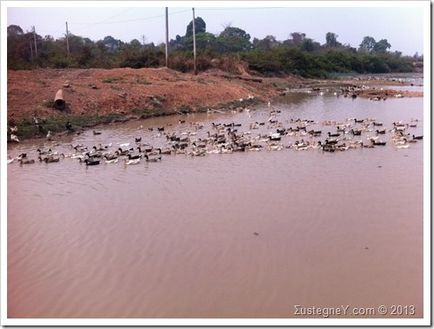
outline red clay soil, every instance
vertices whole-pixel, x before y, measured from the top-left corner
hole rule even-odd
[[[187,107],[194,111],[200,108],[210,107],[242,98],[246,98],[250,95],[265,100],[277,95],[282,88],[298,86],[304,79],[291,76],[284,79],[262,78],[252,77],[248,75],[238,76],[230,76],[222,72],[202,73],[196,76],[188,73],[182,73],[165,68],[149,69],[135,69],[123,68],[110,70],[98,69],[41,69],[30,71],[8,71],[8,118],[17,121],[24,119],[30,119],[34,115],[40,118],[55,116],[61,112],[51,107],[55,94],[59,89],[63,89],[63,94],[67,107],[67,113],[74,115],[102,115],[110,113],[128,114],[138,110],[142,111],[159,109],[176,110]]]
[[[286,88],[319,88],[348,86],[359,87],[370,84],[370,80],[315,80],[292,76],[280,78],[266,78],[249,75],[245,70],[241,75],[232,75],[216,70],[201,73],[197,75],[183,73],[165,68],[153,68],[140,69],[120,68],[107,70],[103,69],[40,69],[28,71],[8,71],[7,97],[8,107],[7,118],[16,122],[26,119],[31,119],[33,115],[39,118],[55,117],[66,113],[72,116],[101,116],[111,113],[118,113],[126,116],[151,112],[155,115],[158,111],[169,113],[187,108],[191,111],[213,107],[251,96],[266,101],[282,93]],[[358,88],[357,95],[363,97],[393,97],[399,94],[405,97],[424,96],[421,92],[382,90],[378,88]],[[63,89],[63,95],[68,109],[62,112],[53,108],[54,96],[59,89]],[[390,81],[375,80],[376,86],[395,84]]]

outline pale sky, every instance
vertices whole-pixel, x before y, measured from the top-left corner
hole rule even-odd
[[[325,8],[314,7],[308,8],[297,7],[289,8],[229,8],[225,7],[215,8],[205,8],[197,7],[195,17],[201,17],[205,20],[208,32],[219,34],[227,24],[241,28],[251,35],[251,41],[255,37],[260,39],[268,35],[273,35],[279,40],[286,40],[291,32],[302,32],[323,45],[327,31],[338,34],[338,41],[357,48],[364,36],[371,36],[378,40],[385,38],[392,46],[391,51],[401,51],[406,55],[412,55],[416,52],[423,54],[423,9],[419,7],[357,8],[353,7]],[[147,43],[152,42],[157,44],[164,41],[165,25],[164,8],[131,7],[67,8],[7,8],[8,25],[17,24],[26,32],[34,25],[38,34],[60,37],[65,33],[65,21],[68,21],[70,32],[96,41],[108,35],[127,42],[137,38],[141,43],[144,34]],[[184,36],[187,24],[192,20],[192,8],[169,8],[169,38],[174,39],[177,34]]]

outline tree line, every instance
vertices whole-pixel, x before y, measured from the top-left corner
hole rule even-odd
[[[336,73],[371,73],[410,72],[415,70],[415,62],[424,59],[420,56],[404,56],[398,51],[390,52],[391,45],[386,39],[376,40],[369,36],[364,37],[357,49],[349,45],[340,43],[337,34],[330,32],[326,33],[326,42],[321,44],[300,32],[291,33],[287,40],[279,41],[272,34],[262,39],[253,38],[243,29],[227,25],[218,35],[207,32],[205,20],[198,16],[195,21],[198,70],[202,71],[212,68],[217,68],[238,74],[240,65],[244,65],[248,70],[267,76],[285,75],[289,73],[309,77],[320,77],[325,78]],[[66,37],[55,39],[51,35],[42,36],[32,32],[24,32],[20,26],[10,24],[7,29],[7,69],[30,69],[40,67],[65,68],[107,68],[128,67],[135,68],[165,66],[164,44],[145,43],[135,39],[127,43],[107,35],[101,40],[95,41],[73,34],[68,35],[69,55],[66,48]],[[185,34],[169,41],[169,67],[184,72],[191,71],[193,67],[193,34],[192,21],[187,25]]]

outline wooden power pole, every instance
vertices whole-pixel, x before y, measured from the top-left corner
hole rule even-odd
[[[34,41],[35,53],[35,57],[36,59],[38,55],[37,54],[37,46],[36,37],[35,26],[33,26],[33,31]]]
[[[67,54],[68,58],[70,54],[69,43],[69,37],[68,24],[66,21],[66,42]]]
[[[193,22],[192,26],[193,30],[193,46],[194,64],[194,74],[197,75],[197,68],[196,51],[196,44],[195,27],[195,10],[196,9],[192,8],[193,14]]]
[[[165,8],[166,18],[166,36],[165,53],[165,64],[167,68],[168,66],[168,44],[169,40],[168,23],[168,7]]]
[[[30,54],[31,62],[33,62],[33,51],[32,42],[30,39],[29,43],[30,47]]]

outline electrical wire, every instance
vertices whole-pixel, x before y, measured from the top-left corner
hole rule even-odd
[[[77,28],[80,30],[86,28],[88,28],[92,26],[104,24],[112,24],[127,23],[132,22],[145,21],[163,17],[165,17],[165,13],[161,15],[152,16],[141,18],[124,20],[114,21],[107,21],[108,19],[99,22],[93,23],[89,23],[89,25],[82,27]],[[183,10],[175,12],[170,13],[170,15],[174,15],[186,12],[192,10],[190,9],[185,9],[187,10]],[[84,23],[79,23],[82,24]]]

